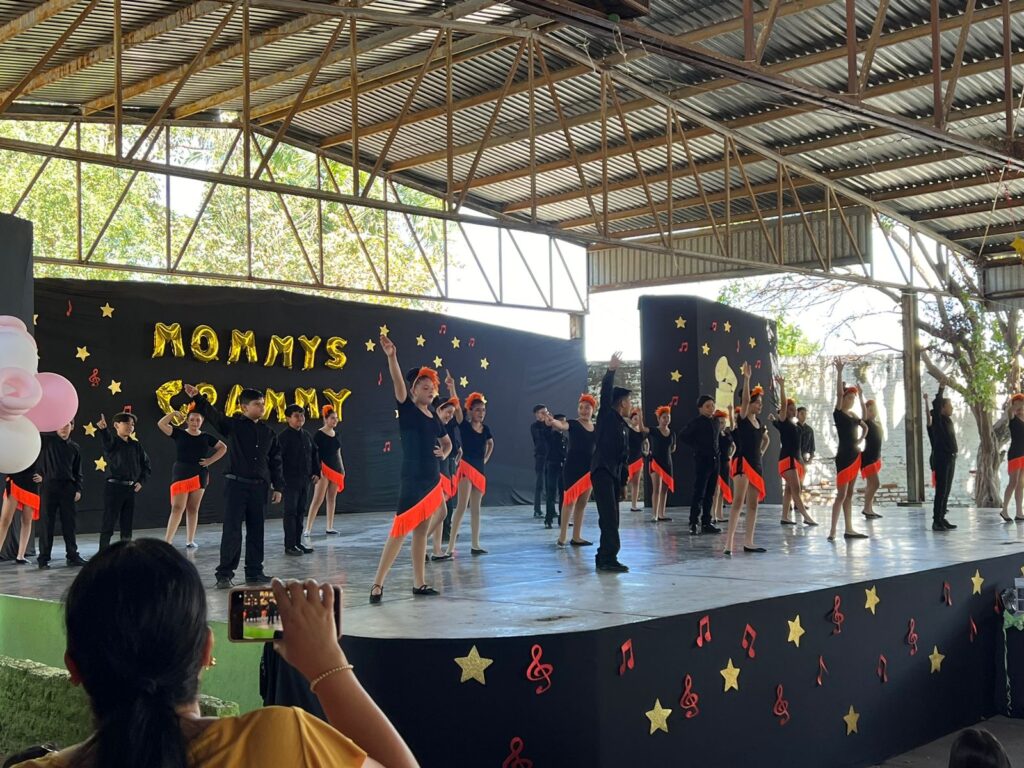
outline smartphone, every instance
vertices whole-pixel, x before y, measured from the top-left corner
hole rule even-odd
[[[268,587],[236,587],[229,592],[228,625],[228,639],[232,642],[270,642],[283,636],[283,629],[274,592]],[[334,614],[339,638],[341,633],[342,590],[338,585],[321,585],[334,589]]]

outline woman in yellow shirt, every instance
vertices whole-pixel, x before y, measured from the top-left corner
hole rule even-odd
[[[193,565],[167,543],[153,539],[120,542],[94,557],[79,573],[65,599],[66,661],[74,685],[82,684],[90,699],[98,730],[86,741],[57,753],[21,764],[25,768],[210,768],[302,766],[417,768],[417,762],[404,741],[359,683],[338,642],[334,616],[334,590],[312,581],[272,582],[285,635],[274,644],[280,655],[310,681],[330,724],[298,708],[268,707],[236,718],[201,718],[197,699],[201,672],[213,664],[213,636],[207,625],[205,590]]]

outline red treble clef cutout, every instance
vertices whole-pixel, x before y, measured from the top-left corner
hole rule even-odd
[[[533,644],[531,651],[531,662],[527,669],[526,674],[527,680],[533,682],[544,681],[542,685],[538,685],[535,690],[536,694],[542,694],[551,688],[552,683],[551,681],[553,669],[553,665],[541,662],[542,652],[542,646],[539,644]]]
[[[789,722],[790,718],[788,699],[783,698],[783,686],[779,684],[776,690],[776,700],[772,710],[773,714],[778,717],[780,726],[783,726]]]
[[[684,686],[683,693],[679,701],[680,706],[684,711],[686,719],[691,719],[699,714],[699,694],[692,691],[692,678],[690,674],[686,674],[684,681]]]
[[[834,604],[831,616],[831,620],[834,626],[832,633],[834,635],[840,634],[842,630],[842,625],[845,620],[845,617],[841,610],[841,599],[839,595],[834,596]]]
[[[533,761],[521,756],[524,745],[523,740],[519,737],[514,737],[510,743],[510,753],[502,763],[502,768],[533,768]]]
[[[908,632],[905,640],[910,648],[909,654],[912,656],[917,654],[918,648],[918,635],[916,632],[916,623],[914,618],[910,618],[908,626]]]

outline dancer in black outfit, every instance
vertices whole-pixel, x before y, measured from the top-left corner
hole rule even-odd
[[[402,460],[398,510],[388,538],[384,546],[369,597],[370,603],[381,603],[385,579],[400,551],[406,536],[412,531],[413,594],[417,596],[432,596],[440,593],[425,583],[425,563],[428,533],[432,522],[439,523],[443,516],[445,501],[438,461],[450,455],[452,443],[429,407],[438,393],[440,381],[436,371],[425,367],[413,370],[411,387],[407,383],[397,359],[396,345],[386,336],[381,335],[379,341],[382,350],[387,357],[397,407],[402,453]]]
[[[780,433],[780,450],[779,473],[784,485],[783,506],[781,524],[796,525],[791,518],[791,504],[796,507],[806,525],[813,526],[818,524],[808,514],[800,493],[805,472],[805,468],[801,456],[801,430],[796,420],[796,406],[794,400],[786,398],[784,377],[776,375],[775,379],[780,388],[780,407],[777,418],[771,423]]]
[[[715,414],[715,403],[712,397],[706,394],[700,396],[697,401],[698,415],[684,429],[679,436],[680,440],[691,448],[694,454],[695,469],[693,494],[689,518],[689,531],[692,536],[701,533],[716,534],[722,530],[712,523],[711,514],[716,492],[719,469],[719,441],[721,429]]]
[[[633,407],[629,416],[630,431],[628,435],[627,474],[627,483],[631,504],[630,511],[635,512],[641,511],[639,505],[640,490],[645,460],[645,443],[648,431],[643,422],[642,410]]]
[[[674,492],[674,469],[672,455],[677,449],[676,433],[671,429],[671,406],[659,406],[655,411],[657,426],[647,432],[647,437],[650,448],[650,474],[652,482],[652,497],[653,517],[648,519],[651,522],[672,521],[665,514],[669,492]]]
[[[1024,510],[1021,505],[1024,500],[1024,394],[1018,393],[1013,395],[1010,401],[1008,415],[1008,425],[1010,433],[1010,443],[1007,453],[1007,468],[1009,477],[1003,500],[1001,516],[1005,522],[1011,522],[1011,518],[1006,514],[1011,496],[1015,498],[1016,508],[1015,520],[1024,522]]]
[[[718,454],[717,483],[712,511],[712,523],[728,522],[723,513],[724,504],[733,504],[730,467],[735,447],[731,429],[732,420],[728,412],[721,410],[715,410],[714,416],[718,431]]]
[[[955,431],[952,421],[952,402],[944,396],[944,385],[939,388],[932,405],[932,427],[933,449],[936,479],[936,489],[933,510],[933,520],[932,529],[936,531],[948,531],[958,527],[946,519],[949,498],[955,473],[955,467],[958,448]]]
[[[39,472],[40,456],[35,462],[23,471],[10,475],[6,478],[2,510],[0,510],[0,544],[5,543],[15,513],[20,507],[21,511],[20,526],[15,561],[19,565],[29,564],[26,555],[32,536],[32,521],[38,519],[41,505],[39,494],[39,484],[42,478]]]
[[[875,511],[873,505],[874,498],[880,485],[879,474],[882,468],[881,453],[883,441],[883,435],[881,427],[877,421],[877,406],[874,399],[864,400],[862,389],[858,387],[858,396],[860,400],[863,417],[864,437],[864,447],[861,456],[861,477],[866,480],[863,516],[867,519],[878,519],[883,516]]]
[[[137,419],[133,413],[125,411],[113,416],[113,425],[116,435],[110,433],[103,413],[97,423],[103,447],[103,452],[107,465],[104,506],[99,545],[100,552],[109,546],[115,524],[119,524],[120,540],[130,540],[132,536],[135,496],[140,491],[151,473],[150,460],[140,442],[132,439]]]
[[[303,536],[308,539],[312,536],[313,526],[321,504],[326,503],[326,535],[337,535],[334,524],[337,495],[345,489],[345,471],[340,437],[337,433],[339,418],[333,407],[326,404],[322,410],[323,426],[312,436],[321,464],[318,473],[320,477],[315,486],[312,500],[310,504]]]
[[[302,541],[304,522],[310,504],[310,482],[315,484],[321,479],[321,461],[313,439],[304,428],[306,417],[305,409],[296,403],[285,408],[286,428],[277,436],[281,454],[284,484],[283,493],[283,522],[285,555],[298,556],[314,552],[313,548],[306,546]]]
[[[734,536],[738,526],[740,515],[745,504],[747,508],[744,547],[745,552],[762,553],[767,550],[754,544],[754,538],[758,503],[765,498],[766,489],[762,466],[762,456],[768,445],[767,427],[758,420],[763,408],[763,389],[759,386],[750,389],[751,369],[749,363],[744,362],[740,369],[744,382],[738,424],[734,430],[735,452],[732,466],[734,499],[723,551],[727,556],[732,554]]]
[[[597,400],[587,392],[580,396],[578,403],[578,418],[574,420],[551,420],[551,427],[568,434],[568,451],[564,465],[562,513],[560,523],[560,533],[557,543],[558,548],[567,546],[568,528],[571,520],[574,530],[572,546],[587,546],[593,543],[582,538],[582,525],[585,507],[591,497],[592,487],[591,465],[595,448],[596,430],[592,420]]]
[[[56,519],[59,514],[61,520],[62,534],[65,545],[67,564],[73,566],[81,566],[86,562],[80,555],[77,547],[76,532],[75,505],[82,497],[83,476],[79,446],[69,439],[75,425],[73,420],[53,433],[43,433],[39,469],[42,476],[41,491],[41,528],[39,536],[38,565],[40,569],[48,569],[51,558]]]
[[[172,543],[184,513],[186,519],[186,548],[193,549],[197,547],[195,540],[201,502],[209,481],[209,467],[224,456],[227,450],[226,445],[211,435],[202,432],[203,416],[193,410],[186,417],[186,429],[175,428],[172,424],[175,412],[167,414],[158,421],[157,427],[175,442],[176,460],[172,467],[170,492],[171,500],[171,510],[165,534],[165,542]]]
[[[838,356],[834,361],[836,372],[836,399],[833,416],[838,438],[838,445],[835,458],[836,470],[836,497],[832,509],[831,524],[828,541],[835,541],[840,511],[844,517],[844,539],[865,539],[867,535],[854,530],[852,522],[852,499],[855,481],[861,467],[861,455],[858,445],[862,437],[863,421],[852,411],[858,392],[858,387],[848,386],[842,378],[844,363]]]
[[[533,409],[533,414],[535,419],[530,428],[534,449],[535,473],[534,518],[542,518],[541,505],[541,500],[543,489],[545,485],[547,438],[548,425],[547,420],[551,418],[547,407],[542,404],[536,404]]]
[[[556,414],[547,418],[546,423],[548,427],[547,442],[548,440],[545,464],[545,478],[546,500],[545,528],[551,529],[556,516],[556,500],[558,509],[557,514],[560,523],[564,508],[563,472],[568,452],[568,439],[565,432],[552,426],[554,422],[565,422],[567,417],[563,414]]]
[[[627,454],[629,424],[627,420],[631,407],[630,390],[614,386],[615,373],[621,363],[621,353],[614,353],[602,381],[598,421],[595,431],[595,449],[591,464],[591,480],[598,509],[601,534],[599,547],[595,559],[597,569],[602,571],[625,572],[629,569],[617,559],[620,548],[619,527],[619,501],[621,494],[621,473]]]
[[[449,456],[438,459],[440,478],[445,498],[445,515],[440,526],[432,525],[430,532],[433,544],[433,550],[429,560],[434,561],[450,559],[442,550],[442,545],[450,539],[451,522],[458,494],[456,478],[458,460],[461,454],[461,446],[458,425],[454,418],[455,409],[459,404],[459,398],[453,396],[447,400],[435,399],[434,411],[439,422],[451,441],[453,447]],[[454,388],[454,380],[451,380],[450,388]]]
[[[486,414],[486,400],[480,392],[472,392],[466,399],[466,415],[460,405],[456,403],[454,416],[458,426],[462,449],[462,455],[455,480],[458,491],[458,500],[454,514],[446,554],[454,556],[458,533],[462,519],[468,506],[470,511],[471,535],[471,554],[475,556],[487,554],[480,541],[481,513],[482,499],[486,492],[486,468],[494,449],[494,441],[490,429],[484,422]],[[450,392],[454,395],[454,380],[450,385]]]

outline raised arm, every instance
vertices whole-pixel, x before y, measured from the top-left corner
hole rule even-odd
[[[175,414],[173,411],[165,415],[156,423],[162,433],[169,437],[172,436],[174,428],[171,421]]]
[[[922,393],[924,404],[924,410],[926,417],[927,428],[932,426],[932,412],[928,406],[928,398],[927,393]]]
[[[842,375],[844,364],[842,358],[837,356],[834,360],[833,364],[836,370],[836,394],[835,411],[842,411],[842,404],[845,386]]]
[[[610,413],[612,406],[612,394],[614,387],[615,374],[621,363],[621,352],[615,352],[610,360],[607,371],[602,380],[600,392],[599,415],[603,413]]]
[[[741,366],[741,374],[744,380],[741,398],[741,414],[742,418],[747,418],[750,401],[750,385],[751,369],[749,363],[745,362]]]
[[[104,414],[101,413],[100,419],[98,420],[96,425],[99,431],[103,449],[108,451],[114,447],[114,440],[109,428]]]
[[[446,373],[445,383],[449,393],[449,398],[455,398],[454,412],[453,416],[457,424],[461,424],[464,420],[465,415],[462,408],[460,399],[457,394],[454,379],[448,370]]]
[[[944,398],[944,392],[945,386],[941,384],[933,401],[932,410],[932,416],[933,420],[937,420],[941,414],[942,403]]]
[[[556,419],[552,416],[549,415],[545,420],[546,425],[562,432],[567,432],[569,429],[569,424],[567,419]]]
[[[210,403],[205,396],[201,394],[195,386],[190,384],[185,384],[183,388],[186,394],[191,398],[197,412],[201,414],[207,422],[211,423],[215,430],[224,436],[229,435],[233,431],[234,421]]]
[[[397,359],[397,350],[395,345],[387,336],[381,335],[379,341],[381,348],[387,356],[389,372],[392,380],[396,402],[403,402],[408,398],[408,391],[404,375]]]
[[[778,421],[785,421],[786,419],[787,404],[785,388],[785,381],[784,376],[776,375],[775,380],[779,387],[780,396],[778,416]]]

